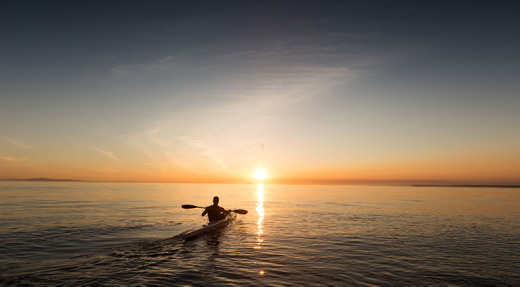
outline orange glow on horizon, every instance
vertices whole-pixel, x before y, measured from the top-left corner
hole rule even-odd
[[[454,155],[448,159],[432,155],[419,158],[405,158],[375,162],[326,165],[326,161],[312,165],[305,165],[300,162],[295,163],[280,157],[276,164],[272,161],[270,165],[276,177],[268,176],[267,170],[259,168],[254,172],[253,178],[264,183],[285,184],[371,184],[375,182],[379,184],[402,182],[406,184],[418,181],[445,181],[468,184],[476,183],[511,184],[520,184],[520,156],[514,157],[505,152],[501,154],[497,153],[487,154],[458,156]],[[109,164],[94,162],[55,163],[44,161],[23,164],[0,161],[0,169],[1,179],[53,178],[58,179],[72,179],[88,181],[109,181],[193,183],[251,183],[252,179],[250,166],[241,166],[234,168],[215,170],[205,166],[203,162],[190,169],[169,164],[163,163],[144,165],[139,162],[129,162],[115,161]]]

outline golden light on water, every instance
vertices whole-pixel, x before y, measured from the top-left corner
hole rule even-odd
[[[257,224],[257,233],[256,231],[257,238],[257,242],[254,248],[257,249],[261,249],[261,245],[263,241],[262,234],[263,236],[263,229],[264,215],[265,215],[264,211],[263,202],[264,202],[263,195],[263,184],[258,184],[257,193],[257,205],[256,210],[258,215]]]
[[[259,180],[263,180],[267,178],[267,173],[265,169],[261,168],[260,168],[256,170],[253,176],[254,178]]]

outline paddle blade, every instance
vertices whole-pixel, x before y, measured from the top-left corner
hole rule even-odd
[[[198,208],[198,206],[192,205],[182,205],[182,208],[187,209]]]
[[[249,212],[246,210],[240,209],[239,209],[232,210],[236,213],[241,214],[246,214]]]

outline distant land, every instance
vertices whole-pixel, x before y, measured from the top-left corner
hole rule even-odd
[[[446,187],[469,188],[520,188],[520,184],[516,184],[516,182],[507,184],[454,184],[449,182],[437,181],[422,181],[422,183],[414,182],[410,180],[331,180],[307,179],[303,180],[299,179],[285,179],[283,180],[275,179],[273,180],[267,180],[266,183],[271,184],[305,185],[360,185],[383,186],[401,186],[424,187]],[[97,181],[88,181],[73,179],[56,179],[39,177],[41,178],[15,179],[17,178],[0,179],[0,181],[41,182],[99,182]],[[98,181],[101,182],[139,182],[137,181]],[[253,184],[253,182],[246,182],[249,184]],[[171,182],[174,183],[181,183],[179,182]]]
[[[472,188],[470,187],[476,188],[474,187],[482,188],[480,187],[499,188],[520,188],[520,185],[425,185],[421,184],[421,185],[416,184],[411,186],[416,187],[467,187]]]
[[[373,180],[367,179],[358,179],[354,180],[350,179],[269,179],[265,182],[274,184],[317,185],[359,185],[382,186],[402,186],[425,187],[486,187],[501,188],[499,187],[508,188],[520,188],[520,182],[518,181],[497,182],[489,181],[476,181],[472,182],[464,181],[434,180],[397,180],[377,179]]]
[[[67,179],[60,179],[42,178],[32,178],[28,179],[2,179],[2,181],[34,181],[51,182],[80,182],[83,180]]]

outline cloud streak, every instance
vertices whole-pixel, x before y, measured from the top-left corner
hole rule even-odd
[[[27,157],[19,158],[3,154],[0,154],[0,159],[2,159],[4,161],[11,163],[19,163],[27,161],[28,159]]]
[[[31,145],[15,139],[8,137],[1,136],[0,139],[1,140],[11,145],[19,148],[30,149],[34,148],[35,147]]]
[[[106,151],[102,149],[97,148],[93,148],[91,149],[97,152],[102,155],[114,160],[119,161],[121,160],[119,158],[115,156],[113,152]]]

